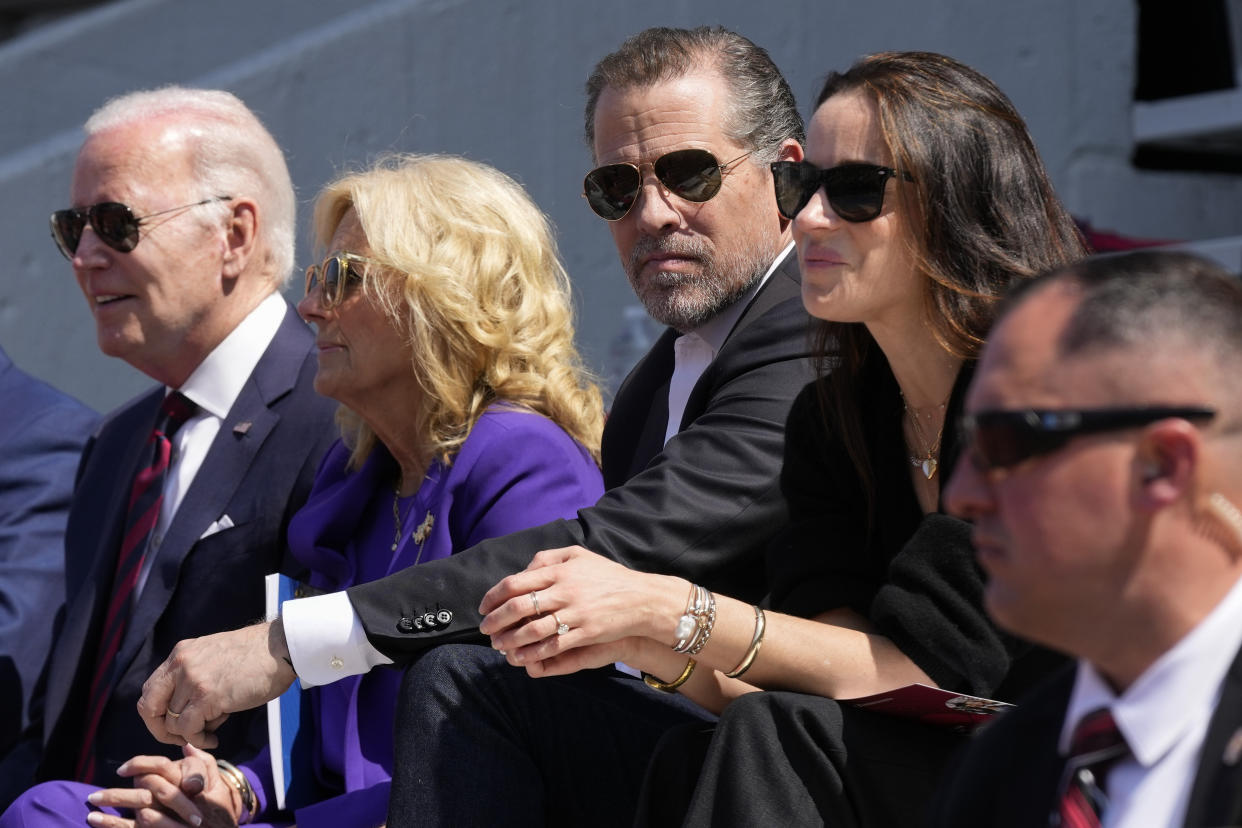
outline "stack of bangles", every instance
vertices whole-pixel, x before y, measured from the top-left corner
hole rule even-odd
[[[666,683],[648,674],[643,673],[643,680],[649,687],[664,692],[674,692],[690,678],[697,663],[694,657],[700,653],[710,638],[716,619],[716,606],[714,596],[705,588],[692,584],[685,613],[680,617],[675,633],[677,640],[673,647],[674,652],[689,654],[687,666],[675,680]],[[755,629],[748,649],[735,669],[725,674],[729,678],[741,677],[752,666],[763,642],[766,620],[763,610],[757,604],[754,608],[755,614]]]
[[[253,789],[249,780],[242,771],[231,763],[224,760],[217,759],[216,764],[222,778],[237,791],[241,802],[241,813],[238,819],[238,825],[244,825],[252,821],[255,817],[258,803]]]

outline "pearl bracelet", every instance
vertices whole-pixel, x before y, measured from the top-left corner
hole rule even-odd
[[[692,584],[685,613],[680,617],[675,631],[676,641],[673,647],[675,652],[696,655],[703,649],[711,635],[716,617],[716,611],[714,595],[701,586]]]

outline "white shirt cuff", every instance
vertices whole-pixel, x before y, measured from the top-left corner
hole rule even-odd
[[[283,626],[291,661],[303,687],[310,687],[332,683],[344,677],[366,673],[374,666],[393,663],[369,643],[362,624],[345,592],[338,592],[312,597],[286,601],[282,606]]]

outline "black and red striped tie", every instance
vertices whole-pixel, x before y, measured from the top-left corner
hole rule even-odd
[[[198,407],[178,391],[167,395],[161,407],[161,415],[145,446],[146,455],[134,479],[127,508],[125,529],[117,559],[110,597],[102,628],[88,699],[87,716],[75,775],[79,781],[94,782],[95,766],[94,741],[103,711],[111,694],[114,680],[114,662],[128,623],[135,590],[143,565],[150,537],[159,518],[164,484],[172,454],[172,439],[178,429],[197,412]]]
[[[1108,802],[1104,790],[1106,775],[1116,761],[1131,753],[1108,708],[1101,708],[1089,713],[1081,719],[1074,732],[1064,772],[1064,779],[1058,809],[1053,815],[1052,825],[1062,828],[1099,828],[1101,815]]]

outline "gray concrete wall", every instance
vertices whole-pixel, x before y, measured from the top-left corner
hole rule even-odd
[[[105,410],[143,388],[147,380],[121,363],[97,354],[91,319],[68,268],[47,236],[47,213],[65,205],[78,125],[101,100],[114,93],[171,82],[225,86],[254,106],[286,149],[303,205],[332,174],[386,151],[450,151],[491,163],[520,179],[556,224],[580,304],[580,343],[595,368],[605,371],[608,342],[621,327],[623,305],[633,302],[604,223],[593,216],[578,194],[590,160],[581,140],[582,85],[594,61],[635,30],[652,25],[724,24],[769,49],[801,100],[810,99],[825,71],[846,66],[859,54],[884,49],[926,49],[944,52],[976,66],[1005,88],[1029,122],[1055,182],[1072,210],[1097,226],[1139,236],[1198,239],[1242,234],[1241,183],[1236,177],[1140,172],[1130,166],[1135,9],[1132,0],[887,0],[868,3],[810,0],[757,3],[738,0],[241,0],[128,0],[44,29],[0,47],[0,105],[8,115],[0,130],[0,341],[19,364]],[[299,262],[311,257],[303,239]]]

